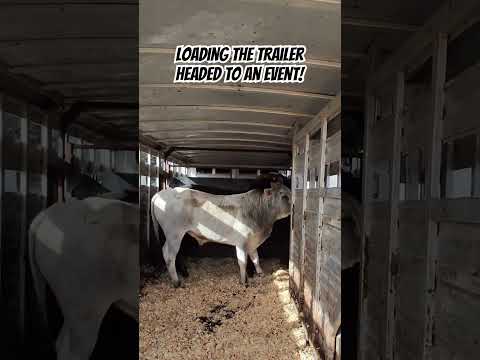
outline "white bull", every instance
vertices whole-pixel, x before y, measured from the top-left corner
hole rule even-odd
[[[240,279],[242,284],[246,284],[246,271],[247,255],[251,258],[257,273],[262,275],[257,249],[269,236],[272,230],[274,222],[289,215],[291,203],[291,191],[280,182],[271,182],[271,188],[263,190],[255,189],[242,194],[228,195],[214,195],[195,190],[184,188],[165,189],[154,195],[151,202],[151,211],[154,230],[158,239],[159,224],[165,233],[165,243],[163,247],[163,254],[171,279],[176,287],[180,285],[175,266],[175,260],[183,238],[187,232],[202,245],[207,242],[216,242],[235,246],[240,272]]]
[[[96,197],[55,204],[37,215],[30,226],[29,237],[29,257],[33,280],[43,319],[46,325],[45,288],[46,282],[50,286],[62,311],[64,322],[56,342],[57,360],[88,360],[96,343],[102,319],[111,305],[115,305],[138,321],[138,294],[139,276],[138,253],[138,206],[116,200]]]

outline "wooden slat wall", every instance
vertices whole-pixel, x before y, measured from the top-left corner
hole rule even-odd
[[[4,97],[2,93],[0,93],[0,306],[3,305],[3,264],[3,259],[2,255],[3,245],[3,206],[4,198],[3,200],[4,186],[4,171],[3,167],[4,147],[4,134],[3,111],[3,101]]]
[[[437,287],[435,301],[435,345],[433,349],[432,358],[441,360],[452,359],[472,359],[477,357],[479,352],[478,335],[478,320],[480,316],[480,284],[479,280],[480,258],[480,224],[456,223],[440,222],[439,227],[439,242]],[[477,201],[479,200],[472,200],[472,204]]]
[[[316,328],[315,339],[322,350],[321,353],[326,360],[334,359],[336,335],[341,323],[341,279],[341,190],[339,181],[336,188],[323,188],[321,192],[322,200],[321,199],[322,208],[320,214],[320,230],[318,238],[317,267],[316,279],[317,284],[313,309],[313,316]],[[340,161],[341,151],[341,132],[337,132],[326,140],[325,165]]]
[[[369,144],[369,159],[365,177],[367,200],[365,207],[365,215],[368,219],[367,234],[364,245],[365,259],[364,258],[365,267],[363,277],[363,292],[362,305],[364,314],[363,325],[364,346],[359,350],[364,359],[381,360],[385,351],[387,321],[386,317],[387,311],[388,253],[390,225],[390,175],[392,152],[394,103],[392,89],[382,89],[373,95],[374,113],[372,117],[368,119]]]
[[[290,291],[304,315],[304,320],[309,338],[323,359],[335,359],[337,333],[340,327],[341,311],[341,248],[340,215],[341,210],[340,167],[338,167],[338,187],[326,189],[325,176],[325,165],[329,162],[340,162],[341,150],[341,135],[339,126],[329,133],[327,126],[339,111],[339,105],[336,113],[333,105],[330,115],[316,118],[310,123],[308,130],[296,135],[293,150],[293,166],[292,183],[293,203],[292,232],[290,248]],[[340,125],[339,117],[334,124]]]
[[[306,192],[305,223],[305,240],[304,263],[304,303],[303,310],[305,322],[308,331],[315,331],[315,325],[313,317],[313,304],[316,293],[317,283],[316,275],[317,265],[317,250],[320,226],[319,222],[320,218],[319,211],[319,207],[321,199],[319,176],[320,173],[322,149],[321,139],[311,139],[309,146],[309,160],[308,164],[309,174],[308,182],[309,186]],[[318,179],[314,178],[317,173]]]
[[[361,333],[360,359],[417,359],[436,360],[477,358],[480,351],[477,320],[480,316],[480,290],[479,286],[480,252],[480,204],[479,199],[480,169],[480,125],[475,114],[480,97],[477,86],[480,75],[479,59],[471,66],[445,83],[448,66],[447,52],[452,57],[462,55],[448,52],[450,37],[446,32],[437,31],[430,34],[431,62],[416,64],[425,67],[427,76],[416,77],[415,69],[405,66],[410,71],[399,86],[397,73],[391,72],[389,81],[384,70],[382,85],[378,82],[369,87],[366,105],[371,104],[367,116],[367,144],[368,153],[364,183],[365,221],[362,262]],[[448,180],[451,158],[451,151],[442,166],[442,145],[466,136],[475,136],[477,148],[474,153],[471,195],[460,199],[449,199],[441,189],[449,187],[442,182],[442,175]],[[400,182],[399,172],[394,163],[398,164],[401,153],[407,155],[405,192],[394,191]],[[390,107],[389,94],[395,94],[395,87],[405,89],[405,99]],[[424,186],[419,186],[419,170],[423,165],[425,174]],[[395,119],[401,119],[401,131],[395,131]],[[376,111],[372,111],[372,101],[377,103]],[[378,112],[384,113],[388,113],[378,119]],[[392,146],[400,141],[400,147]],[[393,116],[388,115],[391,107]]]

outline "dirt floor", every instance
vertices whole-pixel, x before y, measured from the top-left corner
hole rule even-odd
[[[248,288],[239,284],[239,272],[236,260],[231,258],[188,258],[186,262],[190,276],[185,279],[183,287],[177,289],[173,288],[166,273],[158,274],[151,273],[142,283],[140,298],[140,344],[139,348],[141,360],[165,359],[249,359],[264,360],[279,359],[292,360],[297,359],[314,360],[314,351],[306,342],[305,330],[299,319],[297,310],[290,298],[288,290],[288,271],[273,260],[266,260],[261,263],[266,276],[250,278]]]

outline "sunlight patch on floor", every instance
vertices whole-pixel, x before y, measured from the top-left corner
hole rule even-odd
[[[296,324],[296,327],[292,327],[290,331],[292,337],[297,347],[301,360],[314,360],[314,350],[308,343],[306,330],[300,318],[298,310],[293,300],[290,295],[289,288],[289,275],[287,271],[283,269],[279,269],[273,273],[273,281],[277,289],[277,292],[279,299],[283,306],[284,315],[287,323],[292,324]]]

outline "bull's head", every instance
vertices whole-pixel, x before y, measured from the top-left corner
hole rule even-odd
[[[278,176],[278,177],[271,179],[274,180],[270,183],[271,187],[264,190],[264,195],[269,201],[271,205],[272,210],[277,214],[276,217],[277,220],[284,218],[290,215],[291,209],[291,192],[289,188],[283,184],[282,176]]]

